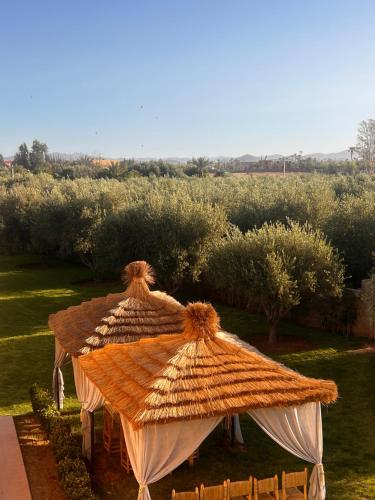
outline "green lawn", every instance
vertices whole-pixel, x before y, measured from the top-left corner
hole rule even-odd
[[[89,277],[88,271],[78,266],[40,266],[37,259],[26,257],[0,257],[0,414],[22,414],[30,411],[28,388],[35,381],[47,387],[51,384],[54,343],[47,325],[48,314],[85,299],[121,289],[121,285],[88,286],[78,283]],[[284,323],[280,333],[298,335],[313,341],[319,347],[306,352],[277,356],[277,359],[306,375],[335,380],[339,387],[340,398],[334,406],[323,409],[325,445],[324,460],[329,499],[360,500],[375,498],[375,397],[374,392],[375,354],[352,355],[346,352],[360,345],[358,340],[322,333]],[[200,482],[217,483],[229,477],[234,480],[253,474],[261,478],[284,470],[299,469],[305,464],[281,449],[247,418],[242,417],[243,432],[248,448],[247,452],[232,454],[222,448],[220,430],[215,431],[202,446],[200,460],[192,469],[184,465],[150,488],[154,500],[166,500],[173,486],[179,489],[192,487]],[[251,336],[265,332],[264,318],[217,304],[223,327],[239,335],[251,343]],[[102,489],[100,496],[106,499],[136,499],[136,485],[134,480],[124,474],[123,479]],[[70,366],[64,368],[66,381],[67,408],[79,408],[75,399]]]

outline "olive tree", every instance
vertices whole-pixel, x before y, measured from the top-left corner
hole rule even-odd
[[[31,229],[35,215],[38,211],[45,197],[45,191],[42,187],[47,185],[43,176],[43,181],[39,183],[40,179],[30,175],[30,177],[25,177],[23,182],[18,183],[17,179],[10,181],[10,187],[4,187],[0,192],[0,247],[1,251],[9,253],[19,253],[26,252],[31,250]]]
[[[272,224],[265,223],[261,228],[243,234],[236,229],[228,238],[221,241],[211,254],[208,265],[208,278],[217,290],[243,297],[251,303],[259,305],[267,318],[269,340],[270,344],[276,341],[278,323],[292,308],[305,301],[315,298],[340,297],[342,293],[344,280],[344,268],[341,260],[336,251],[327,241],[322,233],[308,225],[289,221],[288,227],[280,223]]]
[[[200,157],[198,158],[194,158],[190,161],[188,163],[186,167],[185,168],[185,173],[190,176],[194,176],[203,177],[207,174],[207,169],[210,163],[209,159],[204,157]]]
[[[358,129],[357,142],[356,151],[359,156],[359,158],[363,161],[371,174],[375,173],[375,119],[369,119],[361,122]]]
[[[265,178],[245,180],[236,194],[232,197],[232,201],[229,205],[228,209],[230,221],[240,228],[244,232],[260,226],[266,222],[280,222],[287,223],[288,218],[303,223],[307,221],[315,227],[322,228],[335,206],[335,196],[332,188],[327,180],[321,176],[313,176],[309,179],[291,176],[286,183],[284,178]]]
[[[174,291],[185,281],[197,281],[204,266],[210,249],[223,235],[227,228],[226,218],[222,210],[205,203],[192,201],[188,196],[172,196],[168,198],[154,193],[147,201],[138,203],[106,219],[99,230],[97,236],[96,258],[100,269],[104,272],[118,272],[124,264],[130,261],[143,259],[148,261],[155,269],[159,283],[168,291]]]
[[[355,196],[347,195],[343,197],[327,223],[325,231],[332,242],[340,251],[344,258],[352,285],[356,287],[360,287],[362,279],[367,278],[373,264],[372,256],[375,251],[375,198],[374,193],[369,191],[361,194],[361,196]]]
[[[96,231],[105,218],[117,210],[124,207],[126,201],[121,184],[116,181],[93,181],[89,179],[81,179],[73,181],[67,180],[56,182],[50,192],[46,193],[37,213],[33,219],[31,230],[32,247],[35,252],[44,255],[53,255],[63,259],[78,257],[95,275],[97,268],[97,264],[93,250],[95,245]]]

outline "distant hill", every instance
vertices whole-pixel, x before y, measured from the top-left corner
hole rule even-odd
[[[312,158],[316,159],[320,161],[332,160],[337,161],[350,160],[350,154],[348,150],[343,150],[343,151],[332,153],[315,153],[307,154],[303,155],[303,158]],[[275,160],[283,158],[283,155],[277,154],[267,155],[261,156],[257,156],[249,154],[245,154],[235,159],[241,162],[256,162],[262,159]]]
[[[350,154],[348,150],[344,150],[339,152],[333,153],[313,153],[305,155],[304,154],[304,158],[308,158],[308,157],[323,161],[326,160],[335,160],[337,161],[350,160]]]
[[[255,162],[259,161],[261,157],[255,156],[250,154],[246,154],[236,158],[235,159],[241,162]]]

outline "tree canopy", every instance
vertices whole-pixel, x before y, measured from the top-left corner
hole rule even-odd
[[[223,211],[206,203],[194,203],[188,196],[183,198],[175,196],[165,199],[157,195],[152,195],[148,200],[111,216],[107,218],[97,235],[96,258],[103,270],[115,268],[119,271],[124,263],[134,260],[147,260],[156,270],[158,281],[166,290],[173,292],[184,282],[193,282],[198,280],[211,248],[223,235],[227,229],[227,221]]]
[[[33,142],[30,151],[26,143],[22,143],[19,147],[17,152],[14,157],[13,163],[26,169],[35,172],[42,170],[46,162],[47,157],[48,149],[47,145],[35,139]]]
[[[361,122],[358,129],[357,142],[356,151],[360,158],[365,164],[368,169],[369,173],[374,174],[375,172],[375,119],[369,119]]]
[[[341,297],[344,283],[344,266],[336,251],[327,241],[324,235],[307,224],[301,225],[290,220],[287,226],[280,223],[263,225],[260,229],[255,229],[244,234],[236,230],[212,251],[208,266],[208,278],[216,288],[230,294],[236,294],[261,307],[267,319],[269,327],[269,342],[275,342],[278,322],[294,307],[305,301],[315,298]]]

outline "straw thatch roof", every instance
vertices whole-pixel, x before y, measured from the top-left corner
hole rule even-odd
[[[69,354],[77,355],[86,353],[110,343],[122,343],[135,341],[142,337],[150,337],[161,334],[167,334],[181,332],[183,327],[181,313],[184,308],[181,304],[167,294],[157,291],[150,292],[149,286],[154,280],[151,267],[144,261],[131,262],[125,269],[124,276],[128,286],[125,292],[107,295],[106,297],[96,298],[58,312],[49,316],[49,325],[58,341]]]
[[[334,382],[307,378],[242,345],[227,336],[218,333],[219,321],[217,314],[210,304],[189,304],[184,313],[184,333],[142,340],[126,345],[113,345],[81,357],[79,361],[86,374],[99,389],[116,411],[123,413],[135,428],[150,423],[162,423],[178,420],[239,413],[252,409],[272,407],[285,407],[316,401],[331,403],[337,398],[337,388]]]

